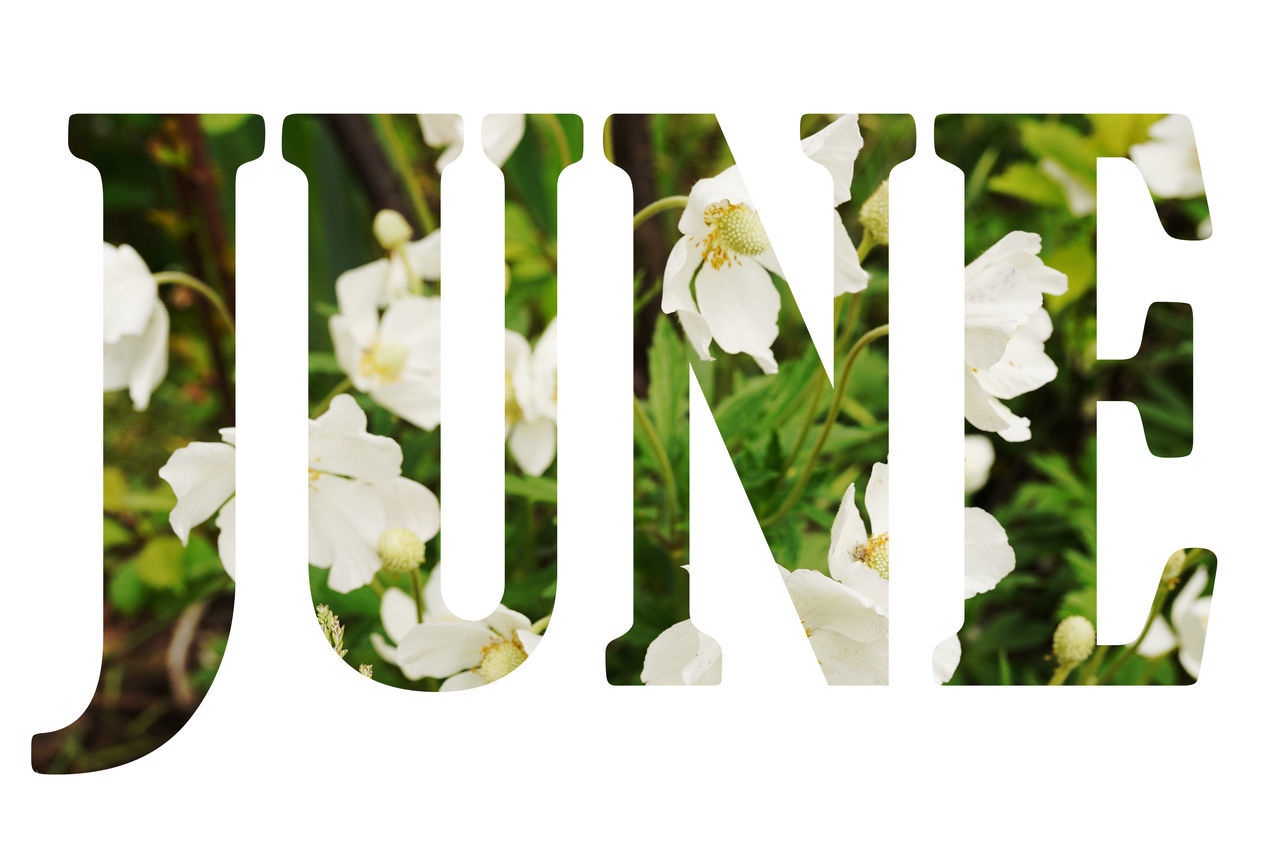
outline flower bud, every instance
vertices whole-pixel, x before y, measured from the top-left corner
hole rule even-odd
[[[412,236],[412,228],[406,220],[399,212],[388,209],[383,209],[376,214],[373,223],[374,234],[380,245],[388,251],[392,251],[410,240]]]
[[[863,226],[866,234],[875,244],[888,245],[889,241],[889,221],[888,180],[886,179],[877,188],[862,206],[859,215],[859,220]]]
[[[1073,615],[1062,620],[1053,634],[1053,651],[1061,666],[1072,668],[1086,661],[1095,649],[1096,637],[1094,626],[1085,616]]]
[[[1185,550],[1178,550],[1173,553],[1167,562],[1162,575],[1162,580],[1167,581],[1173,581],[1182,573],[1187,561],[1187,555]]]
[[[425,544],[422,539],[410,530],[398,527],[388,529],[382,533],[377,544],[377,552],[383,562],[382,569],[395,574],[403,574],[419,567],[425,560]]]

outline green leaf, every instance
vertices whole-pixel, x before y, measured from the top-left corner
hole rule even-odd
[[[112,576],[107,586],[107,596],[112,606],[128,617],[134,615],[144,606],[147,597],[146,588],[140,579],[134,566],[130,564],[125,566]]]
[[[687,409],[689,390],[688,363],[685,343],[670,321],[664,315],[657,318],[649,354],[650,382],[648,396],[648,403],[655,430],[664,448],[670,456],[678,438],[682,433],[684,414]]]
[[[127,483],[123,470],[113,466],[108,466],[103,468],[103,507],[106,512],[123,512],[126,508]]]
[[[1057,183],[1031,164],[1023,163],[1014,163],[1001,174],[991,178],[988,185],[992,191],[1039,204],[1053,206],[1065,206],[1066,202],[1065,196]]]
[[[225,134],[235,131],[249,118],[249,114],[200,114],[199,119],[200,128],[207,134],[213,136]]]
[[[1098,156],[1125,157],[1132,145],[1145,141],[1149,136],[1149,127],[1164,116],[1162,114],[1089,114],[1089,118],[1093,129],[1093,137],[1096,141]]]
[[[1042,122],[1028,120],[1019,123],[1022,145],[1038,159],[1046,158],[1054,160],[1074,176],[1091,185],[1096,182],[1096,161],[1097,153],[1094,142],[1069,125],[1056,122]]]
[[[512,495],[526,498],[532,502],[557,503],[557,484],[554,480],[550,480],[538,477],[531,477],[508,474],[505,477],[505,491],[507,495]]]
[[[116,546],[126,544],[133,540],[133,535],[125,526],[110,518],[103,518],[103,546],[105,550]]]
[[[176,588],[180,583],[182,575],[181,569],[184,547],[176,537],[166,536],[151,540],[143,548],[136,559],[136,568],[138,577],[144,584],[156,588]]]

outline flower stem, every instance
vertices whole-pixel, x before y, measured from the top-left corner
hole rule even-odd
[[[312,415],[313,418],[318,417],[326,411],[334,399],[340,394],[348,390],[352,387],[352,380],[348,377],[343,377],[345,378],[330,391],[313,410]]]
[[[1142,630],[1135,641],[1124,648],[1121,654],[1110,663],[1101,673],[1098,677],[1098,683],[1106,684],[1118,671],[1129,660],[1136,654],[1137,649],[1145,639],[1161,611],[1173,584],[1162,579],[1156,593],[1150,612]]]
[[[633,405],[636,419],[645,435],[661,468],[667,496],[669,524],[673,531],[677,504],[677,494],[675,474],[669,458],[660,441],[652,422],[644,410],[638,398],[633,393]]]
[[[688,201],[688,196],[670,196],[650,203],[635,214],[633,218],[633,230],[658,213],[668,210],[680,208],[686,205]]]
[[[801,475],[780,506],[759,524],[763,527],[768,527],[782,518],[799,497],[812,473],[823,446],[831,431],[840,411],[839,401],[843,396],[848,384],[856,358],[865,347],[876,340],[888,335],[890,325],[886,324],[867,331],[851,348],[842,365],[835,389],[833,399],[825,421]]]
[[[158,285],[174,284],[184,286],[197,292],[212,304],[230,331],[235,335],[235,326],[234,321],[223,299],[208,285],[202,281],[190,275],[177,271],[162,271],[154,274],[153,278]]]
[[[533,118],[544,127],[555,143],[562,163],[562,169],[572,165],[573,161],[567,136],[557,116],[553,114],[534,114]]]
[[[1074,667],[1059,664],[1055,670],[1052,677],[1048,682],[1048,686],[1056,686],[1063,685],[1069,674],[1073,671]]]
[[[424,620],[423,586],[420,568],[415,566],[409,573],[412,586],[416,615],[417,623],[421,624]]]

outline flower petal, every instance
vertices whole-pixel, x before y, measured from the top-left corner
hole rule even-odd
[[[445,678],[478,665],[481,661],[482,649],[495,639],[483,622],[442,621],[424,623],[413,627],[398,645],[399,666],[406,676],[413,679],[424,677]]]
[[[821,629],[813,631],[809,638],[811,646],[829,685],[886,685],[888,681],[888,653],[887,620],[884,620],[884,632],[870,641],[859,641],[839,632]]]
[[[698,272],[696,282],[698,305],[714,339],[727,354],[745,353],[753,357],[763,372],[770,374],[777,372],[777,364],[770,348],[779,332],[777,320],[781,307],[781,298],[768,272],[757,263],[747,260],[739,266],[728,265],[719,270],[705,263]]]
[[[990,439],[983,435],[969,434],[965,436],[964,451],[964,489],[966,494],[978,491],[987,483],[995,457],[994,447]]]
[[[390,640],[398,644],[410,630],[418,624],[416,607],[411,595],[394,586],[386,588],[380,603],[380,618]]]
[[[790,596],[807,633],[823,630],[837,632],[856,642],[874,642],[887,632],[887,619],[876,611],[872,603],[864,599],[848,587],[816,571],[800,569],[791,572],[781,569]]]
[[[366,431],[366,415],[350,395],[341,394],[331,402],[326,412],[309,422],[309,467],[314,471],[373,480],[392,478],[399,476],[403,453],[398,444],[389,437],[373,435]]]
[[[977,429],[998,433],[1008,441],[1022,441],[1030,438],[1029,419],[1015,415],[1011,410],[983,388],[978,380],[976,371],[965,367],[965,419]]]
[[[215,524],[219,529],[218,546],[219,555],[225,569],[233,581],[235,577],[235,497],[233,496],[223,507],[215,520]]]
[[[647,649],[640,678],[643,684],[651,685],[718,684],[720,680],[721,651],[718,644],[714,639],[698,630],[690,620],[684,620],[668,628],[652,641]]]
[[[557,431],[556,422],[544,417],[533,420],[521,420],[515,424],[508,439],[508,446],[517,464],[525,474],[536,477],[542,475],[550,465],[556,455],[557,445]]]
[[[125,336],[140,335],[151,320],[154,304],[158,299],[158,286],[148,267],[133,247],[123,244],[117,247],[104,242],[103,255],[104,288],[103,293],[103,343],[115,343]]]
[[[519,144],[524,133],[526,120],[524,114],[496,114],[483,117],[481,134],[483,147],[488,158],[499,167],[503,166]]]
[[[235,448],[222,442],[193,442],[175,451],[157,475],[169,484],[178,500],[170,514],[170,525],[184,545],[188,542],[190,530],[210,517],[230,499],[235,490]]]
[[[958,636],[954,635],[936,646],[933,656],[933,671],[935,682],[939,684],[944,684],[951,680],[958,666],[961,656],[961,647]]]
[[[331,589],[344,593],[368,584],[381,566],[381,560],[376,551],[377,539],[387,527],[383,502],[368,484],[322,473],[312,481],[308,504],[309,526],[309,563],[317,567],[330,569],[328,581]]]
[[[965,599],[992,589],[1015,568],[1015,553],[1002,526],[991,514],[981,508],[965,507]]]
[[[846,293],[855,293],[865,290],[869,283],[869,275],[861,266],[856,249],[846,228],[838,213],[833,211],[835,228],[834,237],[834,293],[836,297]]]
[[[1056,378],[1058,368],[1045,352],[1039,316],[1043,314],[1044,321],[1048,322],[1048,314],[1042,309],[1038,309],[1029,320],[1014,332],[1004,352],[998,361],[976,374],[978,381],[985,390],[997,398],[1009,399],[1039,388]]]
[[[851,200],[851,186],[856,158],[864,142],[859,129],[857,114],[844,114],[814,134],[801,141],[802,151],[809,157],[825,167],[832,176],[834,189],[834,205],[838,206]]]

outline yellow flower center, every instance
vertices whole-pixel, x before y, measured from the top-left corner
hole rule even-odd
[[[722,201],[705,207],[703,214],[704,222],[710,230],[701,242],[704,258],[717,271],[728,264],[741,262],[736,255],[758,256],[770,247],[757,211],[745,204]]]
[[[510,638],[499,638],[483,648],[481,662],[474,670],[489,684],[509,674],[528,658],[528,654],[514,632]]]
[[[885,580],[889,579],[889,563],[888,532],[873,537],[866,542],[857,546],[853,550],[853,557],[871,568]]]
[[[362,354],[360,369],[362,376],[374,377],[384,384],[396,381],[408,360],[409,351],[407,346],[399,342],[389,342],[385,343],[376,343]]]

